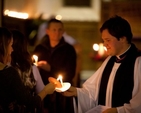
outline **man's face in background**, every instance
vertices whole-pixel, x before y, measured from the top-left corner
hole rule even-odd
[[[54,41],[59,42],[62,37],[62,36],[64,32],[64,28],[62,24],[61,23],[57,23],[53,22],[55,23],[50,23],[50,25],[48,29],[47,28],[47,33],[50,39],[50,41]]]

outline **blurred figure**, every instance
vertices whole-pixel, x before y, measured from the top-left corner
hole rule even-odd
[[[70,82],[72,85],[72,81],[75,75],[76,63],[76,53],[73,47],[74,46],[72,46],[64,41],[63,32],[64,34],[64,27],[62,22],[58,20],[54,19],[51,19],[48,23],[48,25],[46,29],[46,33],[47,33],[40,44],[37,46],[36,47],[33,53],[38,56],[39,61],[38,64],[38,65],[44,84],[47,84],[48,82],[48,78],[51,77],[58,78],[58,75],[61,74],[64,82]],[[73,110],[72,97],[67,98],[62,96],[60,93],[54,92],[54,94],[50,96],[47,96],[44,103],[44,107],[47,108],[49,113],[73,113]]]
[[[55,89],[55,85],[51,83],[47,84],[43,89],[43,90],[36,95],[35,96],[31,95],[22,82],[20,76],[16,70],[11,66],[8,66],[7,64],[9,61],[11,54],[11,53],[13,50],[12,46],[13,42],[12,34],[7,28],[1,27],[0,28],[0,112],[3,113],[20,113],[25,111],[20,111],[20,109],[16,110],[18,109],[12,110],[14,109],[9,108],[11,103],[15,101],[16,102],[20,105],[24,105],[28,108],[33,108],[40,107],[42,101],[47,94],[51,94],[53,93]]]
[[[12,46],[14,50],[12,53],[11,58],[12,56],[11,64],[18,72],[22,81],[26,87],[30,94],[34,95],[38,94],[42,89],[43,91],[44,85],[37,67],[34,65],[33,64],[32,58],[29,53],[27,49],[27,40],[24,35],[20,31],[16,30],[12,30],[13,38],[13,46]],[[38,108],[38,110],[34,108],[32,109],[31,109],[28,111],[33,113],[39,110]]]
[[[80,85],[80,76],[82,61],[82,57],[81,59],[82,53],[81,55],[82,49],[81,44],[74,38],[73,37],[69,35],[64,31],[63,36],[63,37],[65,41],[66,42],[73,46],[76,52],[77,57],[76,64],[76,73],[73,79],[73,86],[75,86],[79,87]],[[51,19],[54,19],[55,17],[56,16],[51,16],[49,20],[46,21],[39,25],[39,26],[36,39],[34,47],[35,46],[36,46],[41,43],[44,39],[46,34],[46,29],[48,25],[48,21]]]

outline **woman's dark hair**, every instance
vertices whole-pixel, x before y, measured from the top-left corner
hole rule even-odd
[[[131,24],[127,23],[129,22],[119,16],[115,15],[117,16],[112,17],[106,21],[105,22],[100,29],[100,33],[101,32],[106,29],[107,29],[110,34],[115,37],[119,40],[121,37],[125,36],[127,39],[128,43],[131,43],[132,37],[133,37],[130,25]]]
[[[11,64],[14,66],[19,66],[17,67],[21,69],[19,70],[25,71],[30,68],[30,67],[32,63],[32,59],[28,51],[27,46],[27,41],[24,35],[24,33],[23,35],[20,31],[16,30],[13,30],[11,31],[13,35],[13,49],[14,51],[12,53],[11,58],[12,56],[12,60]]]
[[[28,45],[27,41],[28,42],[25,36],[24,35],[24,34],[17,30],[13,30],[11,31],[13,35],[13,50],[14,50],[11,55],[11,65],[17,69],[22,80],[26,87],[27,86],[28,86],[32,88],[34,85],[34,81],[35,83],[32,71],[32,62],[33,64],[32,59],[30,53],[28,51]],[[31,82],[30,84],[29,80],[26,79],[30,78]],[[33,81],[33,85],[32,83]]]
[[[8,46],[12,38],[12,34],[11,33],[8,29],[4,27],[0,27],[0,62],[4,63],[4,58],[7,54],[7,52]]]

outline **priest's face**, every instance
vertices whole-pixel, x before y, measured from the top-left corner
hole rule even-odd
[[[120,55],[122,52],[123,42],[121,37],[119,40],[115,37],[110,34],[106,28],[104,31],[103,29],[101,36],[102,34],[102,40],[104,41],[104,45],[107,49],[107,55],[113,56],[118,55]]]

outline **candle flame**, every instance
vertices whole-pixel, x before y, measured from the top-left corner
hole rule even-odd
[[[63,86],[63,82],[62,77],[60,74],[57,79],[59,81],[60,80],[62,86]]]
[[[38,61],[38,56],[34,55],[33,56],[33,57],[35,61],[35,63],[33,64],[37,65]]]
[[[104,43],[96,44],[97,43],[93,44],[93,48],[95,52],[96,50],[101,57],[104,56],[105,52],[106,51],[107,51],[106,47],[102,44]]]

